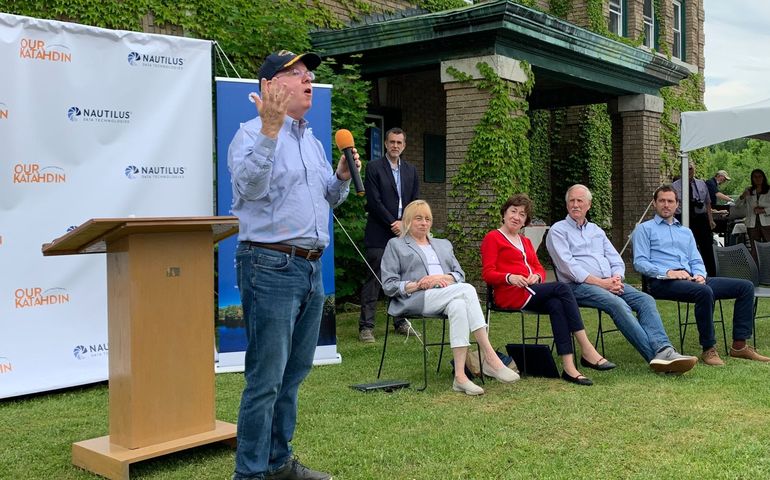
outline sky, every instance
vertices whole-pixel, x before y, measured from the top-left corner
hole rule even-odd
[[[705,17],[705,104],[708,110],[713,110],[749,104],[770,98],[770,0],[704,0]]]

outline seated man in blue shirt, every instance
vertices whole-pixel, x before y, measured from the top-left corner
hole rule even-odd
[[[648,295],[623,282],[625,267],[624,262],[601,228],[587,220],[586,216],[591,206],[592,194],[587,187],[577,184],[569,188],[566,194],[568,216],[552,226],[546,240],[547,249],[553,261],[558,280],[570,284],[579,306],[598,308],[610,315],[620,331],[656,372],[680,374],[692,369],[698,361],[696,357],[679,355],[672,346],[665,331],[654,299]]]
[[[761,355],[745,342],[752,336],[754,286],[750,281],[739,279],[707,276],[704,264],[690,229],[682,225],[674,216],[678,203],[676,192],[671,186],[665,185],[657,188],[654,194],[655,217],[639,225],[633,233],[634,257],[634,268],[648,278],[649,293],[655,298],[691,302],[695,303],[695,313],[700,343],[703,349],[701,359],[705,364],[713,366],[725,365],[715,348],[715,339],[713,319],[714,303],[716,299],[735,299],[733,322],[733,343],[728,355],[734,357],[765,362],[770,362],[770,358]]]

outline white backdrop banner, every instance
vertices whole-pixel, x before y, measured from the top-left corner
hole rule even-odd
[[[0,13],[0,200],[0,398],[107,380],[107,351],[106,261],[104,255],[42,257],[41,246],[90,218],[140,216],[205,216],[213,214],[213,170],[211,41],[103,29]]]

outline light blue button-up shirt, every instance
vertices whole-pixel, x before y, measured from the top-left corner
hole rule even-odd
[[[607,278],[617,275],[623,278],[625,271],[624,262],[607,237],[604,231],[596,224],[587,221],[581,228],[572,217],[567,216],[564,220],[557,222],[550,228],[546,240],[546,247],[553,261],[557,276],[560,281],[580,283],[584,283],[590,274],[599,278]]]
[[[264,243],[283,243],[307,249],[325,248],[329,243],[329,207],[335,207],[344,201],[348,194],[350,181],[339,180],[326,158],[324,150],[319,140],[314,137],[305,120],[297,121],[287,115],[275,141],[261,133],[261,118],[257,117],[243,124],[234,137],[228,150],[228,165],[232,179],[233,196],[232,213],[239,218],[240,227],[238,240]]]
[[[659,216],[655,215],[653,219],[642,223],[636,227],[633,233],[634,268],[643,275],[651,277],[665,276],[668,270],[685,270],[692,276],[700,275],[706,278],[706,272],[703,260],[696,246],[695,240],[691,230],[675,219],[671,225]]]

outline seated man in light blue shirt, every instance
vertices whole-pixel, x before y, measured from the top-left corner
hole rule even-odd
[[[570,284],[579,306],[597,308],[609,314],[622,334],[639,352],[656,372],[680,374],[692,369],[697,362],[697,357],[679,355],[671,344],[667,336],[653,298],[623,282],[625,267],[623,260],[608,239],[604,231],[594,223],[588,222],[586,216],[591,206],[592,194],[587,187],[577,184],[569,188],[566,195],[568,216],[552,226],[546,240],[547,249],[553,261],[558,280]]]
[[[715,299],[735,299],[733,322],[733,344],[729,356],[751,360],[770,362],[770,358],[761,355],[745,341],[752,336],[754,285],[749,281],[735,278],[707,277],[706,270],[691,230],[680,223],[674,216],[678,201],[677,194],[671,186],[665,185],[657,188],[654,194],[655,217],[637,226],[633,233],[634,255],[634,268],[648,278],[649,293],[655,298],[682,301],[695,303],[695,314],[700,343],[703,349],[701,360],[709,366],[719,366],[724,364],[716,351],[713,318]]]

